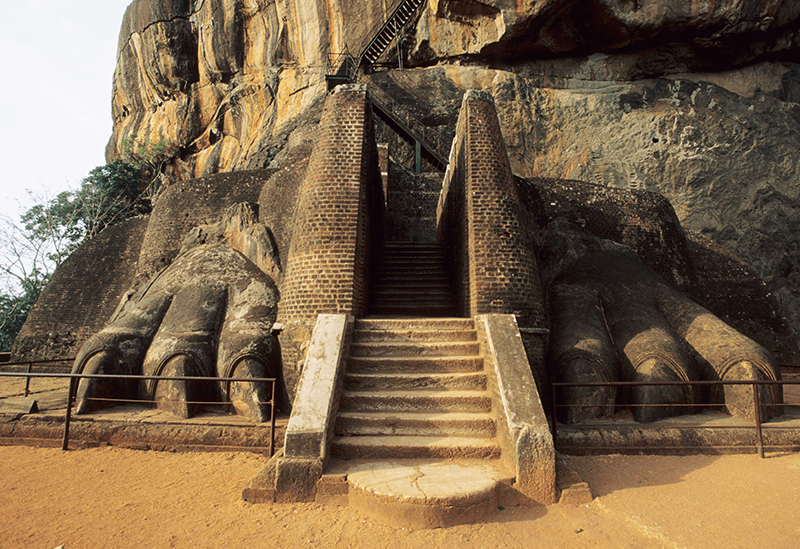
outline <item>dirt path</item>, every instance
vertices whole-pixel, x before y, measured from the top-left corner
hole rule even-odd
[[[635,457],[614,456],[567,458],[591,484],[598,498],[589,506],[500,509],[482,523],[437,530],[412,531],[378,524],[346,508],[326,507],[314,504],[278,505],[248,505],[239,499],[240,490],[261,467],[264,459],[251,454],[211,453],[175,454],[105,448],[69,451],[24,447],[0,447],[0,548],[66,549],[168,547],[200,549],[221,547],[278,548],[308,547],[379,548],[489,547],[564,548],[603,547],[660,548],[797,548],[800,544],[800,454],[772,455],[763,461],[754,456]]]

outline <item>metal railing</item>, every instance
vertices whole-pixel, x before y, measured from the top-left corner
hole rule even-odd
[[[43,365],[47,364],[52,365],[65,363],[68,365],[64,368],[67,372],[71,369],[71,365],[75,359],[73,356],[72,358],[38,360],[14,362],[8,362],[0,363],[0,369],[5,370],[11,368],[22,367],[26,368],[26,379],[24,391],[24,396],[28,397],[30,393],[30,380],[34,365]]]
[[[84,374],[13,372],[0,372],[0,378],[7,377],[19,377],[57,379],[68,379],[69,383],[64,422],[64,431],[62,443],[62,450],[68,450],[69,444],[69,432],[73,407],[78,386],[78,381],[82,379],[94,379],[140,381],[148,380],[169,381],[236,382],[254,382],[271,384],[271,397],[269,402],[259,402],[270,406],[270,415],[269,456],[274,455],[276,384],[276,378],[245,378],[227,377],[173,376],[120,375],[108,374]],[[113,402],[138,403],[152,404],[156,401],[136,399],[118,399],[98,398],[90,400]],[[227,406],[231,403],[207,401],[187,402],[187,404]]]
[[[402,28],[410,19],[413,13],[425,2],[416,0],[398,0],[390,11],[391,12],[385,21],[378,20],[372,28],[367,32],[358,49],[357,68],[360,66],[364,58],[370,53],[375,59],[369,62],[374,62],[387,49],[391,42],[399,33]],[[376,48],[373,47],[381,36],[384,36],[385,45],[381,45]],[[408,16],[404,16],[407,12]]]
[[[442,168],[447,169],[449,152],[445,153],[439,146],[435,145],[439,138],[438,134],[413,117],[403,113],[398,102],[387,93],[370,82],[368,88],[372,104],[398,125],[420,147],[424,148]]]
[[[683,381],[601,382],[557,382],[551,383],[552,413],[552,433],[554,445],[557,449],[557,437],[558,431],[557,412],[559,408],[585,407],[585,404],[559,404],[557,394],[559,388],[582,387],[621,387],[626,388],[647,386],[714,387],[744,385],[753,387],[754,426],[756,433],[756,446],[760,457],[764,459],[764,448],[762,428],[761,410],[762,406],[778,407],[792,406],[792,404],[778,403],[760,403],[759,392],[758,388],[764,386],[773,386],[800,385],[800,380],[748,380],[726,381]],[[621,404],[620,408],[647,407],[700,407],[695,403],[683,403],[679,404]],[[650,428],[656,429],[662,427],[658,425],[638,424],[637,428],[643,429]],[[712,403],[704,406],[710,408],[723,406],[723,403]],[[690,427],[670,424],[670,428],[688,428]]]

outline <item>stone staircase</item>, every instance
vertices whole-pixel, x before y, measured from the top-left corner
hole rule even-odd
[[[348,459],[469,458],[494,459],[500,456],[500,447],[495,439],[496,427],[492,414],[492,400],[487,388],[487,379],[474,325],[472,319],[363,319],[355,322],[343,392],[336,424],[332,452],[333,457]]]
[[[456,311],[454,294],[450,284],[451,280],[442,245],[438,243],[420,242],[386,242],[371,288],[369,315],[423,317],[444,317],[455,316]]]
[[[492,399],[476,329],[472,319],[448,318],[380,318],[355,320],[331,449],[333,466],[317,487],[322,493],[335,485],[324,481],[346,482],[347,488],[333,493],[347,493],[348,504],[379,520],[419,528],[440,527],[480,520],[494,510],[503,493],[498,487],[512,484],[515,476],[503,466]]]

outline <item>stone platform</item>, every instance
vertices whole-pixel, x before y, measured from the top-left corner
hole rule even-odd
[[[755,425],[751,422],[732,417],[721,412],[708,410],[699,414],[676,417],[645,424],[635,422],[628,411],[605,420],[598,420],[576,425],[558,424],[557,450],[562,453],[576,455],[610,454],[614,453],[668,455],[694,454],[757,453],[757,438]],[[800,404],[787,405],[782,416],[762,424],[762,435],[765,451],[800,451]]]
[[[246,451],[268,455],[270,428],[268,423],[258,424],[247,418],[230,414],[218,407],[208,407],[195,417],[184,419],[142,404],[125,404],[104,410],[72,417],[70,427],[70,448],[77,448],[110,445],[135,449],[171,451]],[[29,399],[35,399],[37,410],[33,413],[15,413],[16,404],[24,400],[24,378],[2,378],[0,382],[0,401],[10,413],[0,413],[0,445],[12,445],[61,446],[64,432],[68,381],[59,379],[32,379]],[[288,417],[277,415],[274,438],[276,451],[282,446]]]
[[[434,461],[416,460],[400,460],[375,462],[333,460],[318,487],[317,501],[348,505],[377,520],[394,525],[401,524],[412,529],[444,527],[478,521],[496,509],[499,504],[507,503],[507,487],[513,482],[513,473],[503,471],[499,461],[457,460]],[[323,485],[336,486],[338,480],[344,490],[327,490],[331,492],[345,492],[339,496],[326,496]]]

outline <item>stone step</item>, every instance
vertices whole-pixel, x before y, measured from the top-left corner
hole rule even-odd
[[[401,297],[387,297],[380,299],[375,299],[371,302],[371,306],[370,310],[377,314],[382,310],[384,311],[388,309],[394,310],[394,312],[387,312],[384,314],[406,314],[398,311],[421,310],[428,310],[445,311],[454,308],[452,301],[441,297],[432,297],[422,298],[415,300],[409,297]]]
[[[439,275],[449,273],[449,269],[439,260],[421,261],[417,258],[410,257],[391,261],[382,261],[381,265],[375,269],[375,273],[379,276],[387,274],[414,273],[439,274]]]
[[[398,251],[390,253],[385,253],[380,256],[381,261],[381,265],[387,265],[401,264],[410,260],[417,262],[436,264],[443,262],[447,257],[444,253],[436,251],[422,251],[410,250],[408,251]]]
[[[346,390],[355,391],[394,390],[436,390],[479,391],[486,390],[487,384],[486,374],[482,372],[470,372],[472,373],[418,374],[393,374],[389,373],[371,374],[361,374],[347,373],[345,380]]]
[[[477,356],[470,356],[402,357],[348,357],[348,372],[353,373],[447,373],[482,371],[484,367],[483,357]]]
[[[370,305],[369,312],[374,315],[391,316],[418,317],[422,316],[437,317],[446,317],[453,316],[456,312],[456,307],[452,305],[427,305],[421,304],[410,303],[406,304],[384,305]]]
[[[380,436],[406,436],[410,435],[419,436],[467,436],[479,438],[493,438],[496,434],[496,424],[490,413],[404,413],[400,412],[388,413],[340,412],[336,418],[335,433],[340,436],[361,436],[365,435]]]
[[[363,357],[367,356],[394,357],[439,356],[468,356],[480,354],[480,346],[478,342],[372,342],[368,343],[351,343],[350,348],[350,357]]]
[[[383,413],[392,412],[467,412],[471,413],[480,412],[490,412],[492,405],[491,396],[485,391],[453,391],[420,390],[410,393],[406,391],[343,391],[340,403],[340,411],[379,412]]]
[[[468,341],[477,341],[477,330],[451,330],[439,329],[433,330],[411,329],[360,329],[356,327],[353,332],[352,337],[352,343],[371,342],[396,342],[405,341],[412,342],[453,341],[467,342]]]
[[[415,436],[346,436],[344,437],[335,437],[331,446],[331,453],[333,457],[341,459],[427,459],[431,458],[446,459],[496,459],[500,457],[500,448],[495,439],[467,437]]]
[[[514,474],[503,471],[499,461],[466,460],[426,463],[419,460],[398,462],[385,461],[354,464],[345,469],[349,492],[349,505],[375,519],[397,528],[401,525],[415,530],[431,528],[439,528],[479,522],[496,510],[498,505],[508,505],[501,496],[505,492],[499,486],[513,484]],[[352,460],[340,463],[352,464]]]
[[[413,246],[407,245],[392,245],[387,242],[380,257],[424,257],[428,256],[435,257],[446,257],[448,255],[442,247],[429,243],[417,243]]]
[[[444,274],[438,277],[427,275],[403,276],[394,276],[374,279],[375,281],[371,286],[372,291],[376,291],[393,288],[399,286],[413,286],[423,288],[430,287],[438,289],[451,289],[451,280]]]
[[[389,253],[397,251],[404,251],[411,250],[415,251],[430,250],[442,251],[445,250],[445,246],[440,243],[435,242],[398,241],[385,242],[383,247],[384,253]]]
[[[474,321],[469,318],[419,318],[407,319],[385,318],[362,318],[355,321],[354,328],[357,331],[374,330],[474,330],[475,326]]]
[[[440,288],[436,287],[427,288],[423,288],[404,286],[398,286],[380,290],[374,290],[369,297],[377,301],[383,299],[391,300],[404,299],[413,299],[426,301],[431,300],[441,300],[446,299],[448,300],[453,298],[453,292],[447,287]]]

